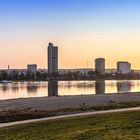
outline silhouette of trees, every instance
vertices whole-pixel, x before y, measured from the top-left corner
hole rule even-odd
[[[7,80],[9,76],[8,75],[7,71],[1,71],[0,74],[0,80]]]
[[[9,74],[10,79],[15,80],[19,79],[19,72],[16,70],[14,70],[10,73],[12,74]]]
[[[37,71],[36,74],[36,80],[47,80],[48,76],[49,75],[45,72],[43,72]]]
[[[96,73],[94,71],[90,70],[89,72],[88,70],[88,74],[90,77],[94,77],[92,76]]]
[[[26,74],[26,80],[35,80],[35,75],[36,77],[35,72],[31,71],[27,71]]]
[[[19,75],[19,78],[17,79],[22,80],[26,80],[26,73],[25,75],[22,71]]]
[[[140,74],[138,73],[134,73],[134,72],[130,74],[116,74],[118,73],[111,74],[113,73],[103,75],[99,75],[98,72],[90,70],[86,73],[84,71],[84,73],[80,71],[69,71],[61,73],[52,73],[50,76],[46,71],[42,70],[43,71],[39,70],[35,72],[31,71],[22,71],[14,70],[10,71],[6,70],[1,70],[0,73],[0,80],[23,80],[21,81],[28,80],[60,80],[82,80],[80,79],[86,80],[91,79],[89,80],[98,79],[140,79]]]

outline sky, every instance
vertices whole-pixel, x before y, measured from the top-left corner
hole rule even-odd
[[[0,68],[7,68],[8,64],[12,68],[26,68],[26,64],[37,64],[39,68],[47,68],[47,47],[49,42],[52,42],[54,45],[59,47],[59,68],[77,68],[94,67],[94,59],[100,57],[104,57],[106,60],[106,68],[115,68],[117,61],[129,61],[132,65],[132,69],[140,69],[140,4],[140,0],[0,0]]]

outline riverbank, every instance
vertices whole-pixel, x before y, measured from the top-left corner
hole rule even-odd
[[[0,122],[7,122],[11,121],[24,120],[28,119],[45,117],[52,116],[60,115],[83,112],[88,111],[101,110],[105,110],[119,108],[123,108],[140,106],[140,93],[122,93],[120,94],[112,94],[88,95],[68,96],[49,97],[23,98],[18,99],[2,100],[0,102]]]

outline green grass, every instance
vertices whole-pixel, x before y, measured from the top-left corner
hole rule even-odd
[[[61,120],[56,120],[52,121],[35,123],[31,124],[21,125],[11,127],[0,129],[0,140],[140,140],[140,111],[136,112],[115,113],[113,113],[96,115],[84,117],[73,118],[69,118]]]

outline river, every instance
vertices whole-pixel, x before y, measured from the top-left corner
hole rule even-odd
[[[101,80],[97,81],[63,81],[39,82],[14,82],[7,84],[0,84],[0,100],[10,99],[17,98],[37,97],[50,96],[48,97],[55,96],[74,95],[78,95],[97,94],[111,94],[116,93],[135,92],[139,92],[140,90],[140,80]]]

